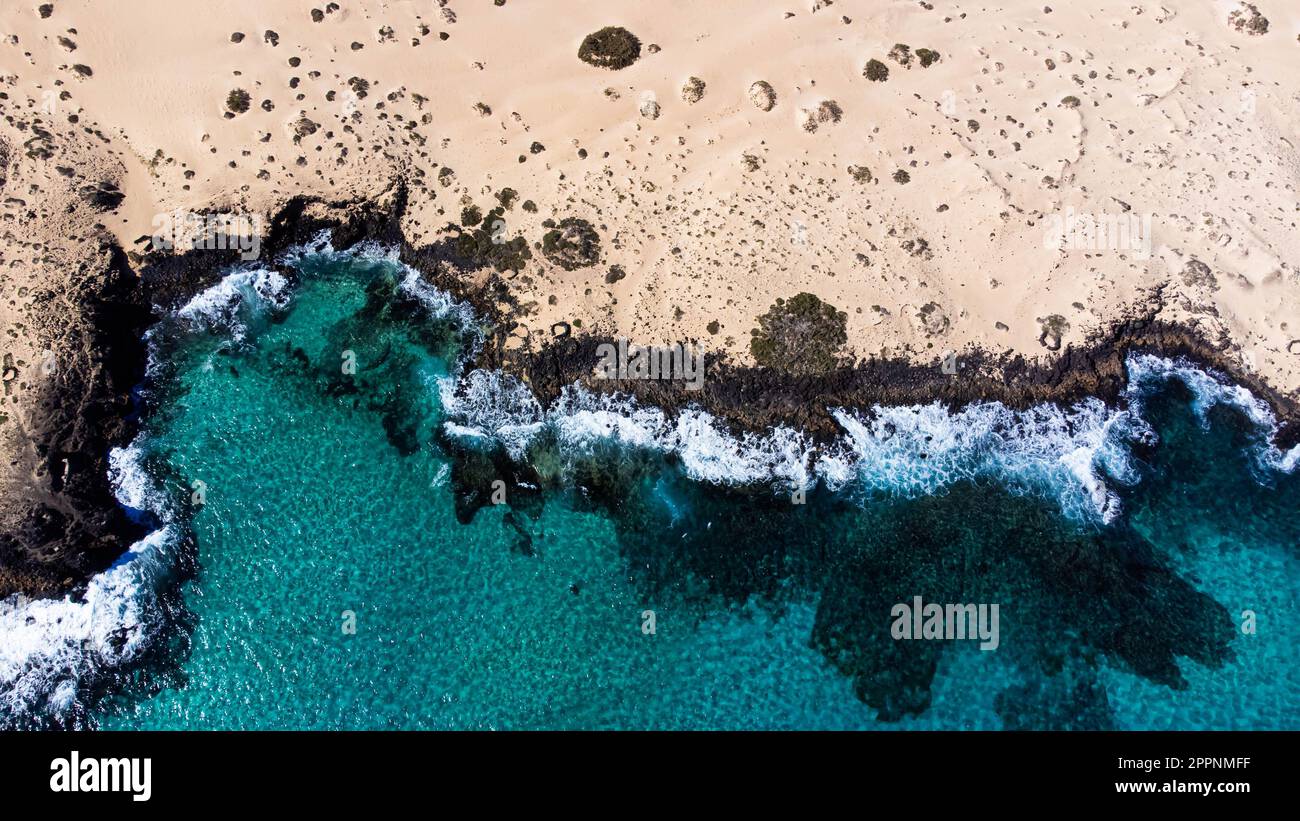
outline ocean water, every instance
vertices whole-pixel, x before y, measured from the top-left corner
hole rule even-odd
[[[672,419],[655,409],[574,389],[545,411],[522,384],[496,374],[462,371],[463,354],[479,342],[475,317],[377,247],[337,253],[318,246],[291,255],[292,276],[252,267],[236,271],[153,329],[141,438],[112,457],[120,501],[156,531],[91,584],[84,599],[0,604],[0,725],[129,728],[405,728],[1210,729],[1300,727],[1300,501],[1299,450],[1283,454],[1267,444],[1272,418],[1248,393],[1185,363],[1135,355],[1124,408],[1093,402],[1015,412],[991,403],[951,412],[938,406],[836,412],[844,436],[820,448],[792,429],[738,437],[699,410]],[[998,604],[998,648],[967,640],[894,640],[892,608],[919,596],[927,603]]]

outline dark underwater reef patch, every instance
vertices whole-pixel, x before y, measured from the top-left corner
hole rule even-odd
[[[721,487],[687,480],[671,456],[611,448],[573,461],[568,485],[557,484],[542,466],[554,456],[555,443],[535,444],[528,462],[514,462],[497,448],[467,447],[444,437],[439,442],[453,461],[452,485],[462,523],[489,502],[487,488],[500,481],[511,512],[504,518],[517,551],[531,555],[531,528],[546,504],[562,504],[607,515],[615,525],[626,571],[645,601],[686,604],[689,610],[710,610],[755,600],[779,615],[791,602],[817,602],[810,645],[853,682],[854,692],[886,722],[926,713],[941,657],[954,649],[949,641],[897,641],[890,635],[891,607],[919,595],[927,601],[1000,603],[1002,643],[999,649],[1022,674],[1022,683],[997,694],[997,710],[1007,727],[1101,729],[1114,725],[1097,672],[1105,663],[1175,690],[1186,687],[1180,658],[1217,669],[1230,659],[1234,627],[1227,608],[1175,573],[1169,558],[1124,520],[1106,528],[1085,527],[1062,516],[1055,502],[1013,494],[995,483],[960,481],[945,494],[908,500],[881,495],[865,504],[818,488],[800,505],[766,487]],[[657,498],[664,494],[692,500],[669,511]]]

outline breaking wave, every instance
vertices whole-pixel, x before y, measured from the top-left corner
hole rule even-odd
[[[180,528],[169,522],[131,546],[111,568],[91,578],[81,598],[30,600],[16,595],[0,603],[0,728],[44,726],[48,722],[75,723],[86,692],[107,676],[139,659],[163,631],[167,619],[161,597],[175,578]],[[170,512],[141,462],[139,445],[111,452],[111,470],[119,503],[129,509],[166,517]]]
[[[1292,473],[1300,461],[1300,445],[1284,453],[1271,443],[1278,426],[1270,408],[1246,389],[1189,362],[1135,354],[1126,363],[1129,379],[1123,407],[1114,408],[1092,397],[1067,408],[1048,403],[1017,411],[997,402],[973,403],[955,411],[940,404],[829,410],[842,431],[829,445],[798,431],[781,425],[763,433],[733,433],[727,425],[699,408],[689,408],[673,416],[623,395],[592,392],[577,384],[566,387],[551,407],[544,410],[525,383],[508,374],[476,370],[459,379],[446,378],[440,386],[447,435],[471,446],[498,445],[515,461],[526,460],[530,446],[544,433],[553,436],[567,464],[612,446],[674,454],[690,479],[720,485],[771,484],[775,492],[808,491],[820,483],[830,490],[852,494],[885,493],[908,499],[938,493],[960,481],[993,480],[1014,491],[1056,498],[1064,515],[1076,520],[1110,524],[1122,510],[1113,486],[1136,484],[1140,475],[1133,456],[1133,445],[1153,445],[1157,436],[1142,416],[1144,399],[1168,379],[1182,380],[1194,394],[1193,410],[1204,423],[1209,408],[1222,403],[1241,410],[1252,423],[1258,440],[1251,452],[1263,469]]]
[[[1300,463],[1300,444],[1282,452],[1273,442],[1278,427],[1276,418],[1267,403],[1242,386],[1232,383],[1224,374],[1202,368],[1185,359],[1170,359],[1146,354],[1133,356],[1127,361],[1128,381],[1125,398],[1136,413],[1141,413],[1145,399],[1151,392],[1151,386],[1173,379],[1182,382],[1192,394],[1192,409],[1203,426],[1209,428],[1209,410],[1219,404],[1231,406],[1244,414],[1252,423],[1256,440],[1251,454],[1258,468],[1266,472],[1275,471],[1292,474]]]
[[[778,493],[821,486],[847,494],[885,492],[907,497],[938,493],[960,480],[996,480],[1015,490],[1057,498],[1066,516],[1105,525],[1121,512],[1113,486],[1139,480],[1131,446],[1155,437],[1142,415],[1144,397],[1162,380],[1179,379],[1193,392],[1195,412],[1203,419],[1210,408],[1223,402],[1244,411],[1259,432],[1259,464],[1273,470],[1294,471],[1300,459],[1300,445],[1283,454],[1269,442],[1277,423],[1266,405],[1244,389],[1188,362],[1138,355],[1128,360],[1129,384],[1123,407],[1113,408],[1094,398],[1066,408],[1046,404],[1017,412],[998,403],[977,403],[953,412],[939,404],[830,410],[842,432],[829,445],[782,426],[763,433],[737,433],[698,407],[672,415],[627,398],[569,386],[549,408],[543,408],[526,384],[506,374],[478,370],[438,381],[446,434],[464,444],[502,448],[515,461],[527,460],[530,447],[543,433],[553,437],[563,457],[572,460],[614,448],[672,453],[692,480],[721,485],[771,484]],[[108,676],[138,661],[165,630],[167,619],[162,596],[177,583],[180,545],[186,528],[167,491],[157,483],[144,459],[147,439],[110,454],[110,476],[120,505],[159,527],[130,548],[112,567],[90,580],[82,596],[37,601],[14,596],[0,603],[0,728],[37,726],[52,719],[61,724],[84,712],[89,691]],[[222,333],[243,342],[254,319],[288,307],[293,289],[288,277],[273,268],[246,267],[234,271],[178,309],[170,318],[182,332]],[[287,253],[283,261],[292,268],[321,255],[390,263],[405,269],[399,288],[438,319],[452,318],[471,331],[476,321],[469,307],[429,285],[417,272],[399,263],[394,249],[371,245],[335,252],[324,237]]]
[[[287,306],[291,291],[287,278],[277,270],[265,268],[253,268],[230,273],[221,279],[217,284],[198,294],[175,312],[175,318],[191,330],[227,332],[235,343],[244,341],[249,329],[248,323],[253,319]]]
[[[1091,398],[1068,409],[1048,404],[1017,412],[997,403],[976,403],[954,412],[938,404],[831,411],[842,432],[831,444],[818,444],[809,436],[783,425],[764,433],[734,433],[703,409],[691,408],[673,416],[624,396],[591,392],[576,384],[565,389],[552,407],[544,411],[525,385],[509,375],[476,371],[457,383],[447,379],[442,388],[446,434],[476,443],[497,442],[516,461],[524,459],[530,444],[545,431],[553,434],[563,455],[571,460],[612,445],[675,454],[689,478],[724,486],[771,483],[778,493],[812,489],[819,482],[834,492],[884,492],[907,498],[932,494],[962,480],[993,479],[1019,491],[1054,494],[1067,515],[1110,522],[1119,512],[1119,500],[1105,482],[1135,483],[1138,475],[1129,455],[1132,442],[1152,442],[1154,434],[1138,415]]]

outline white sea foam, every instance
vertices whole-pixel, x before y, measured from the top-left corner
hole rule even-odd
[[[173,579],[178,530],[169,523],[136,543],[110,568],[90,579],[82,598],[31,600],[15,595],[0,604],[0,727],[22,726],[45,717],[66,717],[76,706],[78,696],[100,676],[138,658],[158,635],[164,623],[159,597]],[[165,511],[154,505],[162,498],[143,471],[138,451],[115,450],[110,459],[118,498],[125,505],[159,514]]]
[[[1100,400],[1089,400],[1067,410],[1049,404],[1015,412],[998,403],[979,403],[954,413],[939,405],[874,408],[866,412],[833,409],[832,414],[845,433],[829,446],[817,447],[810,437],[784,426],[761,433],[735,433],[707,412],[692,406],[673,417],[625,396],[593,393],[576,384],[568,387],[545,412],[525,384],[507,375],[475,371],[458,383],[448,378],[441,387],[447,434],[480,443],[497,440],[514,460],[522,459],[534,437],[550,430],[567,457],[581,457],[599,446],[615,445],[676,454],[686,474],[697,481],[734,485],[771,483],[778,492],[810,488],[819,480],[835,491],[847,486],[911,497],[938,492],[959,480],[985,478],[1001,481],[1014,490],[1056,495],[1067,515],[1111,521],[1119,512],[1119,501],[1105,481],[1136,482],[1137,472],[1129,459],[1129,444],[1153,435],[1139,417],[1125,410],[1108,408]]]
[[[1127,411],[1108,408],[1100,400],[1090,399],[1067,409],[1047,404],[1016,412],[999,403],[975,403],[953,413],[940,405],[875,408],[869,413],[836,410],[833,415],[846,431],[850,448],[858,456],[853,480],[871,489],[911,497],[935,493],[960,480],[993,479],[1018,492],[1036,492],[1057,497],[1064,513],[1076,518],[1096,517],[1107,523],[1119,513],[1119,501],[1105,479],[1133,483],[1138,475],[1128,456],[1128,445],[1154,435],[1141,419]]]
[[[467,304],[456,300],[449,294],[436,288],[428,283],[418,271],[401,263],[397,263],[406,271],[399,287],[403,292],[420,303],[432,319],[454,319],[461,328],[471,328],[475,325],[472,308]]]
[[[937,493],[961,480],[995,480],[1014,491],[1056,498],[1067,517],[1110,523],[1121,511],[1114,484],[1135,484],[1139,475],[1130,446],[1154,441],[1154,433],[1142,417],[1143,397],[1160,379],[1179,378],[1194,392],[1194,411],[1203,419],[1211,406],[1225,402],[1243,411],[1259,430],[1258,461],[1269,470],[1294,471],[1300,461],[1300,445],[1284,453],[1270,443],[1277,423],[1267,405],[1244,388],[1187,362],[1137,354],[1128,359],[1129,383],[1123,407],[1109,407],[1099,399],[1088,399],[1068,408],[1047,404],[1017,411],[995,402],[974,403],[954,412],[940,404],[882,407],[867,410],[829,409],[844,433],[833,442],[819,446],[803,433],[781,426],[763,433],[732,433],[725,424],[695,406],[673,416],[619,394],[593,393],[576,384],[565,388],[549,409],[543,410],[526,385],[509,375],[476,371],[461,380],[443,379],[440,385],[449,435],[484,443],[500,442],[513,459],[522,459],[534,438],[549,430],[566,457],[579,458],[599,447],[617,446],[675,453],[690,478],[716,484],[771,483],[778,493],[822,483],[831,490],[855,489],[911,497]]]
[[[108,474],[117,500],[122,506],[132,510],[151,513],[163,520],[170,521],[174,518],[170,502],[152,480],[145,467],[145,437],[141,435],[127,447],[110,450]]]
[[[439,381],[440,400],[449,420],[446,429],[451,436],[500,443],[514,460],[521,460],[530,442],[541,431],[542,408],[527,386],[513,376],[475,369],[459,380],[449,376]]]
[[[1184,359],[1171,359],[1145,354],[1130,357],[1127,363],[1129,379],[1125,397],[1135,412],[1141,413],[1145,397],[1153,384],[1172,378],[1182,382],[1193,394],[1192,409],[1204,427],[1209,425],[1208,413],[1215,405],[1226,404],[1242,412],[1253,423],[1260,440],[1251,452],[1260,469],[1292,473],[1300,462],[1300,444],[1284,452],[1271,442],[1278,429],[1277,419],[1267,403],[1242,386],[1233,383],[1224,375],[1216,371],[1201,368]]]
[[[369,263],[383,262],[393,266],[404,275],[398,287],[404,294],[420,303],[430,318],[437,320],[452,320],[461,330],[475,332],[477,327],[472,307],[428,283],[420,272],[400,261],[400,248],[396,245],[370,240],[342,249],[333,248],[329,230],[323,230],[306,243],[289,249],[281,257],[282,264],[297,268],[305,259],[314,258],[331,263],[343,261]],[[472,346],[478,343],[477,333],[469,333],[466,340],[470,345],[467,355],[474,353]]]
[[[175,316],[197,330],[227,332],[236,342],[243,341],[248,331],[247,323],[252,316],[268,309],[281,309],[287,305],[290,293],[289,283],[280,272],[266,267],[235,271],[225,276],[216,284],[198,294],[176,311]]]
[[[291,267],[298,267],[305,259],[313,257],[330,262],[337,262],[343,260],[373,262],[383,261],[390,262],[397,262],[400,255],[400,248],[396,245],[375,240],[368,240],[341,249],[335,248],[332,242],[332,232],[328,229],[321,229],[310,240],[285,250],[279,257],[281,264]]]

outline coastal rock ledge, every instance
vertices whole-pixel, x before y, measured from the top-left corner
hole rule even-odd
[[[599,346],[614,339],[609,333],[570,328],[538,345],[509,345],[520,309],[507,278],[498,272],[473,269],[452,240],[416,245],[401,233],[407,188],[398,181],[378,198],[331,201],[302,196],[289,200],[273,215],[261,240],[264,261],[329,229],[336,248],[371,240],[400,250],[400,258],[435,286],[472,305],[489,334],[472,366],[506,371],[526,381],[544,405],[554,400],[563,388],[578,380],[594,391],[621,391],[671,412],[695,404],[739,431],[758,431],[785,424],[827,441],[839,432],[827,408],[940,402],[955,408],[976,401],[995,400],[1017,409],[1046,402],[1071,403],[1092,396],[1111,404],[1121,401],[1126,382],[1125,357],[1140,352],[1183,358],[1224,373],[1266,402],[1280,421],[1275,444],[1286,449],[1300,442],[1300,402],[1274,388],[1267,375],[1243,368],[1239,351],[1225,339],[1208,339],[1195,329],[1161,319],[1165,295],[1158,289],[1085,341],[1034,361],[971,348],[960,353],[961,371],[945,374],[939,359],[867,358],[818,375],[794,376],[707,353],[705,387],[693,392],[676,382],[602,382],[591,377]],[[108,567],[150,524],[134,520],[116,503],[108,474],[107,453],[136,436],[141,405],[134,392],[144,377],[144,332],[156,318],[215,282],[225,268],[239,262],[238,251],[147,252],[129,256],[102,231],[82,244],[83,258],[62,267],[29,316],[40,356],[5,357],[5,385],[19,400],[5,405],[5,463],[0,482],[0,597],[75,594],[92,575]]]

